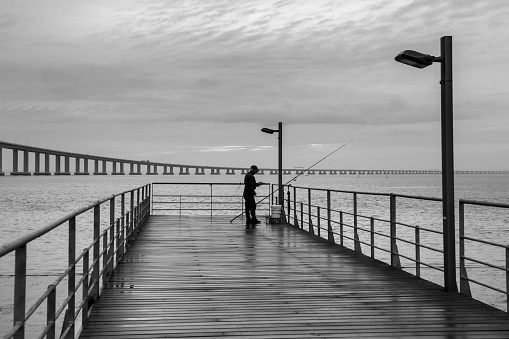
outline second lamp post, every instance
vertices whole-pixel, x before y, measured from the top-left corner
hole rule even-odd
[[[282,206],[283,206],[284,202],[284,199],[282,183],[282,128],[282,122],[278,122],[278,130],[271,129],[267,128],[262,128],[262,130],[261,131],[269,134],[273,134],[274,132],[278,132],[278,187],[278,204]]]

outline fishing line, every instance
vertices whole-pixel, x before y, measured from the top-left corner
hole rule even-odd
[[[302,171],[297,175],[284,184],[283,184],[281,188],[282,188],[298,178],[299,177],[321,162],[326,159],[330,156],[350,143],[354,140],[350,140],[334,150],[313,164],[305,170]],[[273,195],[281,189],[278,186],[277,190],[271,193],[260,200],[257,202],[259,203],[263,201]],[[230,219],[230,223],[231,223],[239,217],[243,215],[245,213],[243,212],[237,216],[231,220]]]

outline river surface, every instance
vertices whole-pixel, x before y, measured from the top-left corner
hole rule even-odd
[[[107,196],[130,190],[151,182],[215,182],[240,184],[231,187],[230,194],[241,196],[243,175],[168,176],[63,176],[24,177],[6,176],[0,177],[0,244],[4,244]],[[441,198],[441,175],[301,175],[291,185],[299,186],[363,192],[389,193]],[[67,227],[60,227],[30,244],[28,248],[28,265],[27,310],[64,269],[67,247]],[[509,175],[457,175],[455,179],[455,198],[505,203],[509,203]],[[509,213],[504,210],[488,208],[479,209],[475,208],[468,215],[467,234],[478,236],[485,240],[509,245]],[[402,199],[398,201],[398,220],[403,217],[405,222],[440,231],[442,226],[441,217],[441,202],[419,202]],[[0,259],[0,337],[12,327],[13,268],[14,256],[10,254]],[[376,198],[360,195],[358,205],[358,213],[382,219],[388,218],[388,209],[385,202]],[[493,249],[473,244],[466,255],[501,266],[505,266],[504,252],[497,253]],[[488,292],[478,288],[473,288],[474,297],[505,310],[506,297]],[[468,276],[479,280],[489,274],[498,286],[505,290],[505,279],[503,274],[493,273],[474,265]],[[90,244],[90,222],[78,222],[77,248],[84,248]],[[44,304],[27,327],[28,333],[41,328],[46,313]],[[441,248],[441,238],[423,236],[422,242],[428,246]],[[346,194],[333,194],[333,205],[343,203],[352,199]],[[257,175],[257,181],[277,183],[277,175]],[[426,277],[427,268],[423,267],[421,273],[426,279],[442,284],[435,271]],[[430,254],[426,261],[441,268],[440,256]],[[325,195],[318,192],[312,202],[323,206]],[[412,263],[403,260],[401,264],[413,273]],[[288,182],[294,176],[283,176],[283,183]],[[58,297],[62,300],[65,288],[61,288]],[[203,190],[207,186],[196,186],[193,190]],[[302,199],[308,199],[301,191]],[[360,226],[367,224],[360,221]],[[238,224],[231,227],[242,227]]]

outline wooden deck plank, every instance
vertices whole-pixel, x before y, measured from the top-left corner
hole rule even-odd
[[[303,232],[291,226],[277,225],[263,225],[247,230],[240,224],[229,224],[228,218],[152,216],[108,281],[107,287],[93,309],[91,316],[79,338],[209,338],[213,337],[256,338],[509,338],[509,318],[505,313],[455,293],[445,293],[438,286]]]

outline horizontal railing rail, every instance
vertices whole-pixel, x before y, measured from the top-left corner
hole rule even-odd
[[[324,231],[327,235],[327,239],[334,242],[339,238],[339,244],[345,246],[348,240],[355,251],[362,253],[362,246],[367,246],[371,257],[390,263],[394,267],[401,267],[401,258],[413,263],[413,273],[420,278],[422,265],[443,273],[443,268],[436,264],[437,260],[433,262],[426,262],[422,260],[421,251],[425,249],[443,255],[443,249],[421,243],[421,234],[425,232],[441,236],[443,232],[401,221],[397,217],[397,199],[425,200],[429,202],[441,202],[438,198],[386,193],[337,190],[292,186],[288,188],[286,201],[290,223],[298,224],[300,228],[305,228],[311,233],[321,236]],[[385,206],[380,208],[387,214],[385,218],[374,216],[381,211],[370,206],[371,215],[359,212],[359,201],[361,196],[378,199],[375,205],[380,203],[380,199],[386,199]],[[398,243],[414,247],[412,253],[401,252],[398,247]],[[389,254],[389,259],[376,258],[377,251]],[[344,195],[340,202],[333,203],[334,195]],[[405,237],[399,236],[401,228],[406,230],[401,232]],[[316,193],[324,193],[320,199]],[[409,239],[409,231],[413,232],[413,236]],[[321,214],[323,210],[327,211],[325,216]],[[293,192],[293,199],[290,193]],[[345,194],[349,198],[344,198]]]
[[[230,215],[242,214],[244,210],[243,187],[244,189],[244,183],[188,183],[160,182],[152,184],[152,205],[151,213],[156,214],[175,214],[182,215],[191,214],[195,215],[200,214],[210,214],[211,216],[215,214]],[[271,194],[268,189],[266,194],[262,185],[257,189],[258,195],[255,197],[258,203],[257,210],[260,214],[266,213],[270,199],[264,199]]]
[[[0,245],[0,259],[14,252],[14,285],[13,308],[13,326],[7,334],[3,335],[3,339],[23,339],[27,336],[26,323],[39,309],[45,302],[47,306],[45,326],[36,334],[29,333],[31,337],[54,339],[57,335],[57,321],[61,321],[61,333],[58,338],[75,338],[76,334],[80,332],[81,327],[76,327],[77,321],[81,316],[81,326],[86,322],[91,308],[100,295],[109,275],[121,259],[130,243],[134,240],[136,234],[149,216],[150,206],[150,185],[145,185],[138,188],[109,196],[90,204],[13,241]],[[58,277],[41,295],[30,308],[26,311],[27,293],[27,279],[28,245],[67,223],[68,246],[66,268]],[[77,217],[81,217],[89,211],[93,215],[91,225],[93,229],[93,241],[76,258],[77,250]],[[67,280],[67,289],[65,299],[57,306],[57,289],[64,280]],[[109,222],[101,218],[101,213],[104,209],[109,210]],[[79,263],[82,267],[82,274],[76,271]],[[92,262],[90,262],[90,252],[92,252]],[[81,301],[78,293],[81,288]],[[126,211],[126,202],[130,205]]]
[[[285,202],[289,223],[318,236],[361,253],[364,247],[368,248],[368,256],[409,272],[418,277],[427,279],[444,286],[444,260],[442,216],[442,199],[433,197],[414,196],[402,194],[364,192],[293,186],[285,186],[286,194]],[[465,235],[465,205],[481,206],[495,208],[509,208],[507,204],[459,200],[459,235],[460,259],[458,264],[460,268],[460,292],[471,297],[469,281],[502,294],[506,304],[503,308],[490,301],[492,305],[507,311],[509,307],[509,246],[477,237]],[[468,241],[472,243],[482,244],[503,250],[503,265],[493,264],[465,254],[465,245]],[[474,279],[467,276],[466,262],[497,270],[503,274],[503,287],[490,285],[490,279],[485,276]],[[360,205],[363,198],[369,201],[360,209]],[[423,269],[427,270],[423,276]]]
[[[509,211],[509,204],[459,199],[459,250],[460,272],[460,292],[465,295],[472,296],[470,282],[503,295],[506,303],[506,310],[509,310],[509,247],[507,244],[507,237],[505,237],[506,243],[504,244],[491,240],[480,239],[478,236],[466,235],[466,221],[467,215],[466,210],[466,206],[491,208]],[[465,255],[467,248],[477,249],[480,250],[479,246],[485,247],[490,254],[491,260],[496,260],[498,251],[498,261],[504,265],[492,263]],[[469,277],[467,266],[474,263],[478,265],[472,268],[482,272],[481,277],[489,277],[488,281],[482,281]],[[507,213],[504,220],[507,224],[509,220]],[[492,274],[487,274],[484,270],[491,270]],[[476,210],[472,212],[476,215]]]

